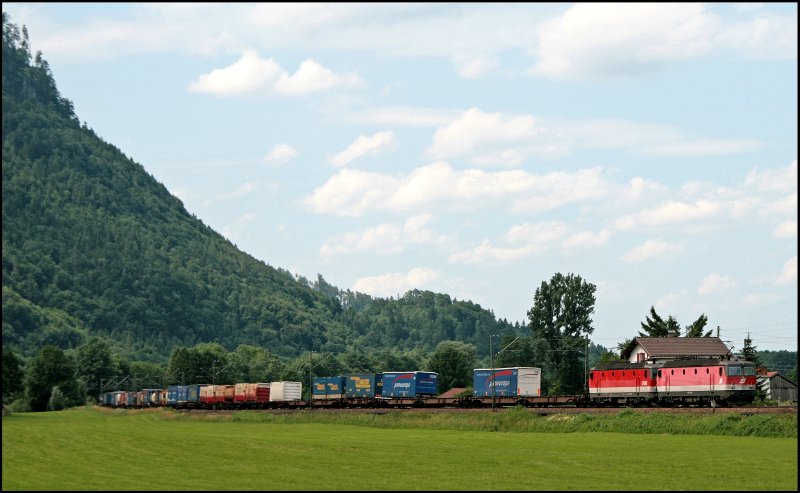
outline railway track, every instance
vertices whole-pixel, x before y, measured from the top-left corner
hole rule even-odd
[[[618,407],[602,407],[594,408],[567,406],[554,406],[552,407],[541,407],[523,408],[528,412],[542,415],[565,414],[600,414],[617,413],[627,409],[644,413],[658,412],[665,413],[703,414],[722,413],[735,413],[744,415],[763,414],[797,414],[798,406],[755,406],[721,407],[714,408],[706,407],[636,407],[632,408]],[[366,414],[381,415],[395,412],[440,414],[447,413],[479,413],[506,412],[512,408],[507,407],[487,408],[453,408],[335,408],[271,409],[257,410],[263,412],[278,414],[312,413],[341,414]],[[199,413],[228,415],[238,411],[236,410],[183,409],[178,411],[185,413]]]

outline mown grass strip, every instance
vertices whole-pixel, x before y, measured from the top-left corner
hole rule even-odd
[[[409,414],[364,415],[344,417],[303,414],[238,413],[231,417],[196,418],[164,410],[152,412],[101,412],[84,408],[59,412],[12,415],[3,419],[3,490],[494,490],[797,490],[797,439],[700,435],[631,434],[577,431],[573,433],[466,431],[444,428],[442,415],[418,415],[411,427]],[[498,429],[517,421],[513,413],[502,412],[491,420],[505,421]],[[371,424],[318,423],[313,420],[335,419],[354,421],[373,420]],[[546,424],[559,422],[539,416]],[[471,415],[464,422],[482,419]]]

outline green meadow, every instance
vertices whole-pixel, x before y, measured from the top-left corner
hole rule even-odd
[[[351,415],[304,411],[283,414],[251,412],[197,416],[166,410],[130,411],[79,408],[58,412],[13,414],[3,418],[2,490],[515,490],[797,490],[797,415],[770,416],[721,414],[678,416],[667,413],[646,414],[628,410],[608,415],[540,415],[524,410],[501,410],[495,413],[442,414],[393,412]]]

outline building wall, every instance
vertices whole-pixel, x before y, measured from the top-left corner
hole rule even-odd
[[[797,402],[798,395],[797,386],[779,374],[772,377],[759,377],[759,384],[765,391],[767,399],[782,402]]]
[[[641,345],[637,343],[633,349],[628,359],[628,363],[635,363],[643,361],[647,358],[647,354]]]

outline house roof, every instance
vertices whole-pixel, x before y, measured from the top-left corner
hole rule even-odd
[[[675,358],[686,357],[697,358],[701,357],[712,358],[728,357],[732,354],[729,347],[717,337],[635,337],[622,352],[623,358],[628,358],[637,344],[641,345],[649,358]]]

